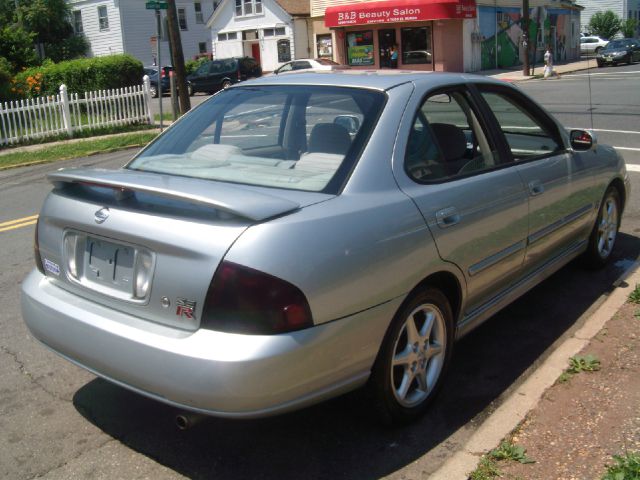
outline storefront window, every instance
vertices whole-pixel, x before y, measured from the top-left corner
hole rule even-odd
[[[291,56],[290,41],[288,40],[278,40],[277,45],[278,58],[278,62],[282,63],[283,62],[287,62],[291,60]]]
[[[320,58],[327,58],[331,59],[333,57],[332,38],[331,34],[326,35],[317,35],[317,56]]]
[[[431,26],[423,26],[423,27],[401,28],[401,40],[402,44],[401,49],[403,64],[432,64],[432,58]]]
[[[362,32],[351,32],[347,33],[347,48],[348,64],[356,66],[363,65],[374,65],[375,61],[374,58],[373,31],[364,31]]]

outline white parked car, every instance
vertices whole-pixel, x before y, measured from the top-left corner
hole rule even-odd
[[[580,38],[580,54],[585,55],[597,53],[610,42],[601,38],[597,36],[587,36]]]
[[[336,66],[340,66],[340,64],[332,60],[320,58],[316,59],[299,59],[288,62],[284,64],[273,72],[277,74],[294,71],[311,69],[316,70],[328,70],[326,71],[334,70]]]

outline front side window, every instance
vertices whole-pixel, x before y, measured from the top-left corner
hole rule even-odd
[[[495,167],[500,163],[497,151],[481,126],[480,121],[465,91],[456,89],[431,95],[427,97],[417,112],[407,143],[405,155],[405,170],[410,177],[419,182],[434,182],[481,172]]]
[[[109,29],[109,22],[108,18],[107,7],[105,6],[99,6],[98,9],[99,28],[101,31]]]
[[[220,93],[191,113],[160,137],[126,167],[128,168],[226,182],[310,191],[336,192],[343,185],[374,127],[386,97],[384,93],[362,89],[322,86],[253,86],[233,88]]]
[[[370,31],[354,32],[350,32],[346,34],[348,64],[353,66],[364,65],[374,65],[375,61],[374,58],[373,31],[369,30]]]
[[[75,34],[81,34],[83,33],[82,12],[79,10],[74,10],[73,13],[73,22],[74,30]]]
[[[517,161],[551,154],[564,148],[556,130],[551,121],[540,112],[535,111],[533,105],[518,97],[513,93],[507,93],[488,91],[482,91],[482,95],[498,122],[513,157]]]
[[[187,30],[187,26],[186,11],[184,8],[179,8],[177,9],[178,17],[178,21],[180,30]]]
[[[403,64],[432,64],[431,26],[421,26],[423,27],[401,28],[401,38],[402,60]]]

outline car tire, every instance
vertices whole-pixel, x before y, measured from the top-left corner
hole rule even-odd
[[[157,98],[158,96],[158,91],[156,86],[152,85],[151,84],[149,91],[152,98]]]
[[[597,67],[599,68],[603,68],[604,65],[603,62],[598,61],[597,63]]]
[[[230,87],[232,84],[230,80],[224,80],[221,85],[221,89],[224,90]]]
[[[621,214],[621,203],[619,191],[615,187],[611,186],[606,191],[599,209],[595,223],[589,239],[589,243],[584,258],[586,266],[593,269],[598,269],[604,267],[610,258],[616,241],[620,224]]]
[[[602,47],[598,47],[594,50],[594,54],[597,55],[602,49]]]
[[[394,317],[388,329],[375,362],[369,382],[368,388],[377,417],[385,425],[405,424],[411,422],[424,413],[433,399],[437,395],[452,354],[454,335],[454,326],[452,310],[447,298],[439,289],[427,288],[410,296],[403,304]]]
[[[189,96],[192,97],[194,94],[195,93],[191,84],[187,84],[187,91]]]

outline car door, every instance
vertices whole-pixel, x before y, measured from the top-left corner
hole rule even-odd
[[[558,126],[544,111],[524,95],[513,88],[494,85],[479,86],[480,94],[500,128],[501,138],[527,190],[529,198],[529,225],[524,270],[526,274],[542,267],[558,257],[580,248],[589,234],[595,205],[593,194],[594,183],[587,164],[566,147]]]
[[[467,291],[465,316],[469,316],[511,286],[521,273],[526,244],[528,203],[527,194],[518,172],[497,150],[493,132],[484,126],[485,120],[475,105],[467,86],[460,86],[423,94],[418,104],[407,108],[411,123],[404,147],[403,172],[398,172],[397,161],[394,166],[400,187],[416,204],[428,225],[441,258],[458,266],[466,280]]]

